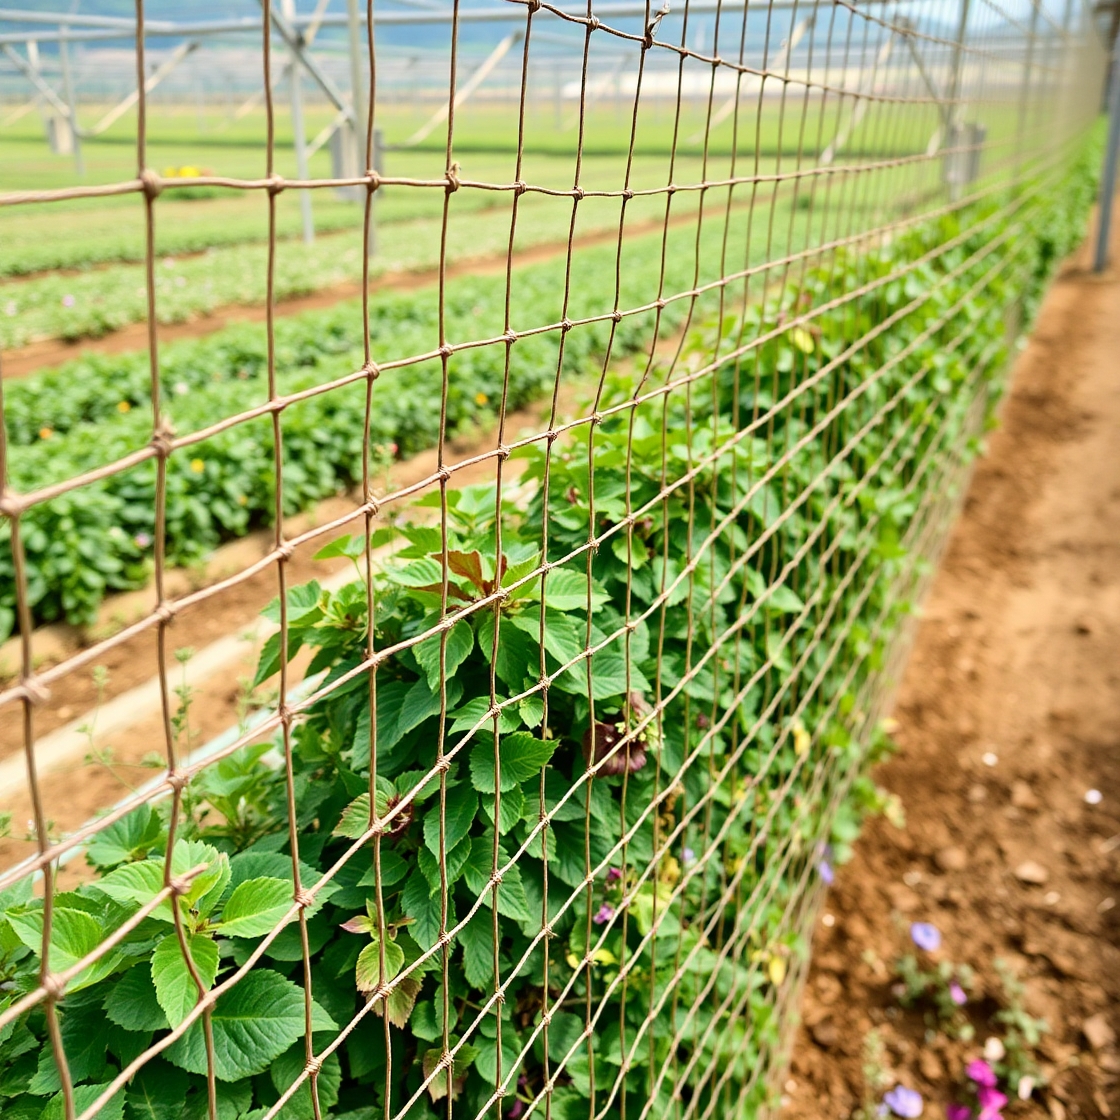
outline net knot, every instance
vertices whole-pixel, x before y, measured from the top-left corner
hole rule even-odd
[[[282,192],[285,186],[285,181],[282,176],[274,174],[267,180],[267,191],[269,195],[277,195]]]
[[[528,0],[527,9],[529,15],[533,15],[539,11],[542,5],[542,0]]]
[[[289,541],[282,541],[275,549],[276,556],[279,561],[289,561],[294,554],[295,549],[293,543]]]
[[[41,978],[40,984],[48,999],[52,1001],[56,1001],[61,998],[64,993],[65,987],[64,983],[54,973],[49,973]]]
[[[511,448],[503,443],[498,446],[496,450],[497,458],[501,461],[507,461],[511,454]]]
[[[621,193],[622,198],[626,201],[631,201],[634,197],[634,191],[628,187],[623,189]]]
[[[28,678],[22,682],[23,693],[32,706],[39,706],[49,701],[51,694],[50,689],[40,681],[34,678]]]
[[[506,341],[511,344],[517,341],[518,335],[511,327],[504,332],[503,336]]]
[[[514,184],[514,192],[517,197],[523,194],[528,190],[528,186],[526,182],[522,180],[517,180]],[[540,7],[539,0],[537,0],[537,6]]]
[[[149,200],[153,200],[158,197],[162,189],[162,182],[159,175],[153,170],[149,168],[146,168],[140,172],[139,178],[144,196]]]
[[[188,782],[188,776],[181,772],[177,771],[172,771],[168,773],[166,780],[170,788],[175,792],[181,792],[186,786]]]
[[[599,29],[601,25],[599,18],[596,16],[592,16],[587,25],[592,32],[593,32]]]
[[[157,620],[164,624],[170,624],[174,619],[175,613],[170,603],[162,601],[157,604],[152,613]]]
[[[296,904],[302,908],[306,909],[314,904],[314,899],[307,889],[301,887],[299,890],[294,893],[293,899]]]
[[[371,194],[378,190],[381,184],[381,178],[377,171],[371,169],[366,172],[365,179],[367,192]]]
[[[316,1056],[308,1058],[305,1067],[310,1077],[316,1077],[320,1072],[323,1066],[323,1058]]]
[[[560,325],[563,332],[567,333],[573,328],[574,324],[572,320],[565,316],[565,318],[561,321]]]
[[[578,201],[584,200],[585,192],[582,186],[577,185],[573,188],[572,195]]]
[[[166,417],[161,417],[153,432],[150,444],[160,458],[167,458],[172,450],[172,441],[174,433],[174,429]]]
[[[373,381],[377,379],[380,375],[380,369],[377,363],[370,360],[363,365],[362,370],[365,374],[368,380]]]
[[[5,492],[0,497],[0,514],[13,519],[18,516],[22,509],[21,504],[16,496],[10,493]]]
[[[623,314],[620,309],[616,309],[611,313],[611,318],[615,324],[620,323],[624,318]]]
[[[438,350],[439,353],[442,358],[450,358],[453,353],[453,349],[451,345],[445,342],[446,343],[441,344]]]
[[[460,173],[460,165],[457,161],[452,163],[445,173],[445,177],[447,181],[446,190],[448,194],[456,192],[460,186],[459,171]]]

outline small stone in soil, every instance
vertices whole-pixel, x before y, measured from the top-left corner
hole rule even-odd
[[[1054,906],[1060,901],[1061,897],[1060,893],[1056,891],[1049,891],[1044,897],[1043,902],[1049,906]]]
[[[1098,913],[1106,913],[1115,907],[1116,903],[1115,899],[1111,897],[1107,897],[1098,904],[1097,909]]]
[[[1039,801],[1032,788],[1026,781],[1017,780],[1012,783],[1011,790],[1011,802],[1013,806],[1027,810],[1036,810],[1039,806]]]
[[[1033,860],[1026,860],[1018,865],[1014,871],[1015,877],[1024,883],[1036,885],[1040,885],[1046,882],[1049,876],[1048,870]]]
[[[815,1042],[824,1049],[828,1049],[835,1045],[838,1039],[838,1030],[835,1023],[830,1019],[826,1018],[812,1028],[811,1033]]]
[[[1102,1050],[1114,1044],[1116,1040],[1115,1034],[1105,1014],[1101,1012],[1084,1020],[1082,1024],[1082,1032],[1094,1050]]]
[[[939,869],[946,872],[963,870],[967,864],[967,855],[961,847],[952,846],[940,850],[934,855],[934,860]]]
[[[980,803],[986,800],[987,796],[987,788],[983,785],[978,783],[971,786],[968,792],[968,798],[970,802],[976,803]]]
[[[1092,806],[1100,804],[1103,798],[1102,793],[1096,789],[1090,789],[1084,794],[1084,799],[1086,803]]]

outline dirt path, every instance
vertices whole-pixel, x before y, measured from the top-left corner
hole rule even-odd
[[[1084,250],[1048,296],[1034,339],[1018,361],[1002,424],[979,467],[923,618],[897,706],[899,755],[879,772],[880,782],[903,799],[908,827],[897,831],[880,818],[870,823],[851,863],[839,872],[815,933],[814,960],[802,1006],[804,1025],[796,1040],[783,1120],[845,1117],[865,1103],[875,1107],[892,1078],[923,1093],[926,1117],[944,1117],[947,1102],[963,1100],[964,1064],[979,1055],[1000,988],[992,961],[1006,960],[1026,983],[1026,1008],[1050,1024],[1036,1052],[1050,1085],[1005,1108],[1010,1117],[1107,1117],[1120,1111],[1120,706],[1120,267],[1101,281],[1087,274]],[[891,965],[909,946],[908,924],[932,921],[944,935],[940,957],[976,969],[978,988],[965,1009],[978,1035],[968,1046],[930,1029],[920,1010],[901,1009]],[[881,1038],[884,1078],[877,1092],[868,1092],[864,1070],[868,1034]]]

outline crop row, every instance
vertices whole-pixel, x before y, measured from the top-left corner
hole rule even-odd
[[[155,469],[149,462],[33,508],[22,519],[34,619],[89,623],[106,592],[142,585],[149,571],[155,525]],[[86,472],[145,446],[152,434],[146,355],[85,358],[48,374],[13,383],[5,391],[5,410],[10,436],[9,476],[12,487],[24,492]],[[271,422],[264,418],[240,424],[170,457],[168,464],[166,549],[171,563],[187,563],[226,538],[242,535],[273,516],[275,476]],[[263,329],[245,324],[200,341],[167,346],[161,357],[163,412],[180,436],[261,404],[266,398],[267,349]],[[284,508],[292,513],[360,479],[365,386],[355,384],[301,401],[283,412]],[[359,369],[363,361],[360,308],[354,302],[276,323],[278,390],[284,394],[305,390]],[[439,434],[440,362],[429,360],[383,373],[374,389],[370,436],[374,458],[409,455],[433,444]],[[438,302],[432,288],[406,293],[379,293],[370,305],[372,356],[380,361],[434,352],[438,345]],[[501,395],[506,345],[493,344],[459,351],[449,362],[447,425],[450,434],[494,419]],[[498,275],[465,278],[448,286],[445,329],[451,342],[497,337],[503,330],[505,278]],[[565,261],[561,258],[516,271],[511,315],[515,329],[560,321]],[[514,409],[542,393],[556,378],[560,331],[523,337],[512,346],[508,406]],[[613,305],[615,251],[609,244],[580,254],[573,260],[569,319],[608,312]],[[621,306],[639,306],[656,299],[661,256],[659,236],[626,242]],[[603,321],[566,332],[564,370],[579,370],[604,351],[611,323]],[[681,290],[693,282],[695,229],[670,230],[665,290]],[[10,630],[15,593],[7,524],[0,528],[0,634]],[[625,317],[614,332],[614,354],[621,357],[647,342],[653,328],[653,313]],[[701,275],[711,276],[718,266],[721,229],[714,221],[703,230]],[[686,313],[686,300],[667,306],[661,320],[668,331]],[[744,234],[737,230],[730,246],[742,256]]]

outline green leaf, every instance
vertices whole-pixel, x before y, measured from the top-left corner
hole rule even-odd
[[[274,1087],[278,1093],[283,1093],[300,1077],[306,1065],[306,1054],[304,1045],[296,1044],[270,1066],[270,1076]],[[317,1078],[317,1094],[320,1107],[324,1113],[337,1103],[342,1077],[338,1055],[333,1053],[325,1059]],[[309,1079],[305,1079],[277,1114],[277,1120],[309,1120],[315,1115]]]
[[[215,1074],[219,1080],[234,1081],[263,1072],[274,1060],[304,1034],[304,995],[301,989],[274,971],[256,967],[220,996],[211,1016],[214,1040]],[[201,1021],[195,1021],[182,1036],[164,1052],[168,1059],[189,1072],[205,1075],[207,1070],[206,1051]],[[313,1023],[314,1029],[336,1029],[336,1024],[318,1008]]]
[[[108,1088],[110,1081],[101,1084],[75,1086],[73,1091],[75,1114],[80,1115]],[[107,1103],[94,1114],[93,1120],[122,1120],[125,1101],[125,1091],[122,1087]],[[41,1113],[40,1120],[64,1120],[65,1106],[63,1094],[59,1091],[48,1103]]]
[[[488,696],[480,696],[470,700],[450,714],[451,721],[448,736],[467,732],[477,727],[476,736],[484,734],[488,728],[492,728],[492,719],[488,722],[482,722],[491,708]],[[516,712],[508,707],[500,711],[498,719],[500,732],[505,733],[516,730],[521,723]],[[505,698],[497,694],[496,701],[501,704]]]
[[[492,987],[494,982],[494,968],[492,914],[480,910],[461,930],[458,939],[463,947],[463,966],[465,978],[473,988],[485,990]]]
[[[262,877],[243,882],[236,887],[223,907],[219,929],[224,936],[239,937],[260,937],[270,932],[280,924],[293,905],[292,883],[278,878]]]
[[[525,798],[523,790],[520,786],[516,786],[502,793],[499,805],[499,812],[500,820],[499,835],[506,835],[522,818],[525,811]],[[483,795],[481,802],[482,811],[488,821],[493,824],[495,795]]]
[[[546,607],[560,611],[585,611],[588,603],[588,584],[587,575],[571,568],[552,569],[547,575],[545,594]],[[596,582],[592,581],[591,588],[591,602],[593,610],[603,605],[610,597]]]
[[[414,919],[414,924],[410,927],[410,931],[420,947],[426,950],[434,945],[439,936],[441,915],[441,901],[439,897],[431,895],[428,883],[423,875],[412,875],[406,881],[401,897],[401,904],[405,914]],[[453,922],[452,898],[448,897],[448,925]]]
[[[137,1031],[151,1031],[168,1028],[166,1016],[158,1001],[150,970],[146,964],[140,964],[129,969],[113,986],[104,1002],[105,1013],[111,1022],[126,1029]]]
[[[523,721],[529,728],[534,729],[540,725],[543,719],[544,708],[542,696],[538,693],[523,698],[518,705],[518,709]]]
[[[501,788],[504,792],[537,775],[548,762],[555,750],[555,741],[542,740],[527,732],[516,732],[502,737],[499,748]],[[495,790],[493,743],[479,742],[471,751],[470,766],[472,783],[479,792],[493,794]]]
[[[468,621],[464,620],[455,624],[448,633],[445,659],[446,677],[450,679],[472,651],[474,643],[474,633]],[[412,647],[412,651],[425,675],[431,691],[438,693],[440,682],[440,639],[438,634]],[[425,629],[438,623],[438,617],[425,620]]]
[[[464,837],[454,848],[447,852],[445,860],[446,872],[446,880],[449,887],[459,879],[470,856],[472,845],[470,837]],[[417,854],[417,861],[422,872],[428,883],[431,894],[435,894],[441,890],[441,877],[438,856],[434,854],[426,847],[422,847]]]
[[[151,850],[161,845],[163,826],[158,814],[148,805],[143,805],[98,833],[86,848],[86,855],[90,862],[99,869],[109,870],[122,863],[146,858]]]
[[[151,960],[151,973],[157,999],[172,1028],[177,1027],[195,1007],[200,997],[197,986],[184,958],[177,934],[173,932],[164,937],[157,945]],[[186,935],[188,947],[197,972],[207,991],[213,984],[218,968],[218,949],[213,939],[207,935],[195,933]]]
[[[126,1103],[129,1120],[182,1120],[183,1103],[191,1084],[187,1074],[173,1066],[157,1058],[146,1062],[133,1077],[126,1094]]]
[[[372,992],[378,985],[381,976],[380,965],[380,941],[375,934],[371,941],[365,945],[360,954],[356,966],[355,975],[358,992]],[[396,977],[404,963],[404,952],[391,938],[385,941],[385,982],[389,981]]]
[[[445,825],[445,839],[444,850],[450,853],[468,833],[475,818],[478,806],[477,793],[468,785],[463,783],[447,790],[444,815]],[[426,814],[423,829],[425,843],[429,851],[438,856],[440,849],[440,815],[438,805],[434,805]]]
[[[95,949],[110,931],[104,930],[94,916],[86,912],[58,907],[53,912],[49,950],[49,968],[53,973],[69,969]],[[43,925],[43,911],[38,909],[22,914],[8,912],[7,919],[16,935],[22,943],[38,955],[42,947]],[[80,972],[67,983],[67,991],[75,992],[96,983],[117,970],[122,959],[120,952],[110,951]]]
[[[767,604],[780,612],[795,614],[800,613],[804,608],[804,604],[800,597],[791,589],[784,585],[773,586]]]

